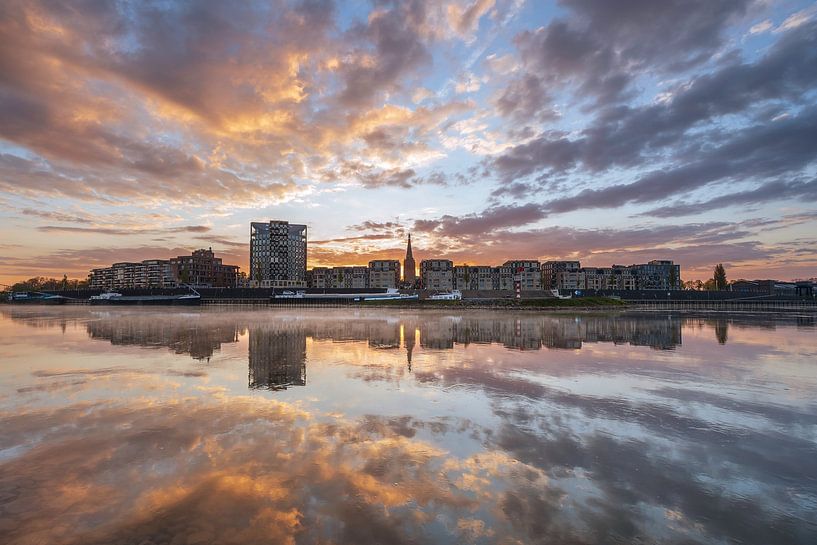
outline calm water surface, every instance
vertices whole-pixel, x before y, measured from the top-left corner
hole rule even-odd
[[[0,544],[148,544],[585,543],[817,543],[817,333],[813,319],[688,318],[664,315],[564,315],[337,310],[271,311],[0,307]]]

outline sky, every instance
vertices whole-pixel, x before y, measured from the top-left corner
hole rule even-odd
[[[407,233],[411,233],[415,259],[447,257],[457,263],[497,265],[509,259],[572,259],[594,267],[670,258],[681,264],[683,280],[710,278],[715,263],[724,263],[729,278],[817,278],[817,3],[785,0],[525,0],[226,2],[220,0],[135,2],[6,0],[0,4],[0,284],[38,275],[84,278],[90,269],[118,262],[177,256],[209,246],[228,263],[248,267],[250,221],[284,220],[309,226],[309,266],[365,264],[371,259],[403,258]]]

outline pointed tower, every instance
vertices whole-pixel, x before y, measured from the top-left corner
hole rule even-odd
[[[403,278],[405,283],[413,285],[416,279],[416,267],[412,252],[411,237],[409,233],[405,258],[403,265]]]

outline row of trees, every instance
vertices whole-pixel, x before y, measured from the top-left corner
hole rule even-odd
[[[82,280],[76,279],[69,279],[65,274],[62,279],[39,277],[34,277],[24,281],[18,282],[10,287],[11,291],[43,291],[64,290],[81,289],[89,287],[87,279]]]
[[[705,281],[697,280],[686,281],[682,283],[684,289],[702,291],[716,291],[728,289],[729,283],[727,280],[725,269],[722,264],[718,264],[714,269],[713,273],[713,277]]]

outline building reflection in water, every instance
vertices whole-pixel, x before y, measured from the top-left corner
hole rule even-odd
[[[284,330],[275,330],[260,328],[250,328],[249,333],[249,388],[256,389],[281,390],[291,386],[304,386],[306,382],[306,334],[302,329]]]
[[[366,342],[370,348],[378,350],[405,350],[407,364],[410,370],[413,353],[418,345],[423,349],[448,350],[458,345],[481,344],[499,344],[514,350],[581,349],[584,343],[610,342],[670,351],[681,344],[684,319],[668,316],[536,316],[510,317],[506,315],[452,316],[437,315],[433,316],[407,315],[399,318],[369,316],[348,320],[326,319],[316,316],[306,316],[274,325],[267,323],[259,327],[252,313],[238,314],[230,320],[218,315],[198,315],[192,319],[177,315],[171,318],[147,315],[111,313],[104,318],[86,323],[88,335],[94,339],[105,339],[116,345],[137,345],[147,347],[166,347],[177,353],[185,353],[198,360],[207,360],[226,343],[234,343],[249,331],[249,380],[251,388],[272,388],[305,383],[306,339],[336,342]],[[714,329],[719,342],[726,343],[729,324],[724,320],[707,321]]]
[[[86,323],[87,333],[93,339],[104,339],[115,345],[136,345],[144,347],[166,347],[178,354],[188,354],[195,360],[207,360],[226,343],[235,343],[246,330],[234,322],[214,321],[203,319],[199,316],[187,317],[177,315],[178,320],[158,319],[154,315],[106,313],[103,318]]]

